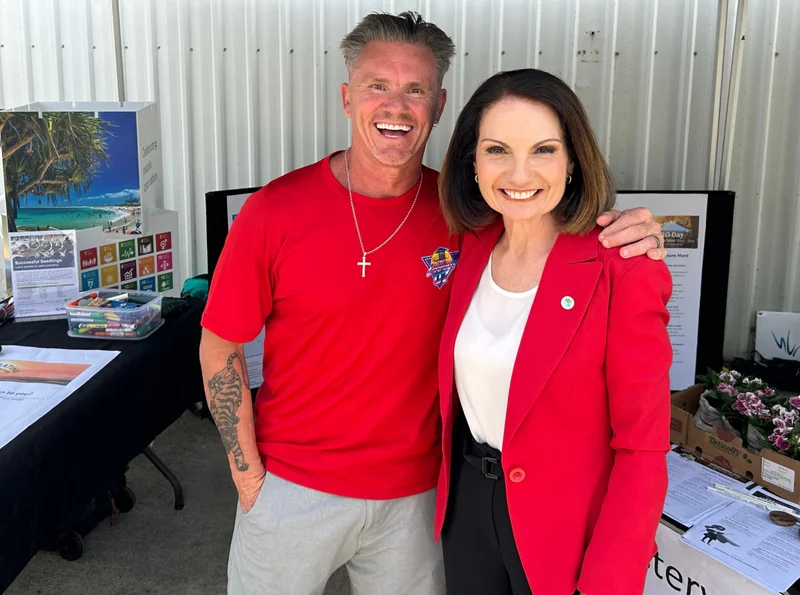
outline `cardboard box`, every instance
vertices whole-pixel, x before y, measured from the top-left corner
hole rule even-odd
[[[762,457],[759,483],[781,497],[794,502],[800,502],[800,462],[789,458],[777,452],[764,449],[761,453]]]
[[[754,481],[787,500],[800,503],[800,463],[768,448],[755,453],[745,448],[740,438],[721,428],[715,428],[711,431],[705,431],[695,426],[694,419],[704,387],[698,384],[672,394],[671,441],[701,454],[702,458],[722,468]]]

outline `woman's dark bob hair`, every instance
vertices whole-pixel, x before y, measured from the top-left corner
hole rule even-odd
[[[533,69],[521,69],[496,74],[488,79],[475,91],[458,118],[444,161],[439,179],[439,191],[442,210],[452,233],[459,233],[484,227],[494,220],[498,214],[485,202],[475,181],[474,163],[480,125],[484,112],[500,100],[516,98],[547,105],[557,113],[569,157],[574,165],[571,183],[567,185],[564,196],[552,212],[561,231],[570,234],[583,234],[594,228],[598,215],[614,207],[615,190],[612,176],[600,150],[583,105],[573,91],[559,78],[544,71]]]

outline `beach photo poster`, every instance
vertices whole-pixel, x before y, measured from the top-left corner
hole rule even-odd
[[[76,296],[78,292],[78,273],[75,231],[52,231],[50,232],[18,232],[9,234],[10,263],[12,284],[14,292],[16,318],[64,316],[66,312],[65,303]]]
[[[0,141],[2,149],[8,225],[9,231],[78,230],[98,227],[119,233],[135,233],[141,230],[141,181],[136,112],[47,111],[43,112],[0,112]]]

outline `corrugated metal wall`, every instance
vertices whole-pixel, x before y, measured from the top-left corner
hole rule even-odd
[[[792,97],[800,90],[800,42],[800,2],[788,0],[721,0],[670,0],[422,0],[416,1],[316,0],[119,0],[124,88],[127,100],[156,100],[161,108],[165,206],[181,212],[182,270],[201,273],[206,267],[204,193],[215,189],[258,185],[348,144],[349,122],[342,116],[339,84],[347,78],[337,46],[342,36],[362,17],[373,10],[416,10],[451,34],[459,51],[444,83],[450,95],[446,112],[430,140],[426,164],[439,166],[458,111],[479,82],[498,70],[535,65],[559,75],[572,84],[586,105],[621,189],[703,189],[719,178],[738,194],[726,344],[728,355],[746,350],[753,308],[800,309],[800,232],[798,154],[799,112]],[[118,100],[112,0],[0,0],[0,108],[44,100]],[[741,7],[747,7],[746,40],[737,48],[733,43]],[[718,55],[717,30],[721,20],[725,44]],[[741,77],[734,76],[741,56]]]
[[[736,353],[747,349],[754,309],[800,312],[800,102],[800,3],[796,0],[751,0],[741,41],[741,78],[731,108],[735,112],[725,149],[724,184],[737,192],[726,330],[726,353]]]

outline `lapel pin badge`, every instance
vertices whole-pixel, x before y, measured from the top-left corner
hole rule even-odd
[[[568,310],[572,309],[573,308],[575,304],[574,299],[570,296],[564,296],[561,300],[561,305],[563,309]]]

